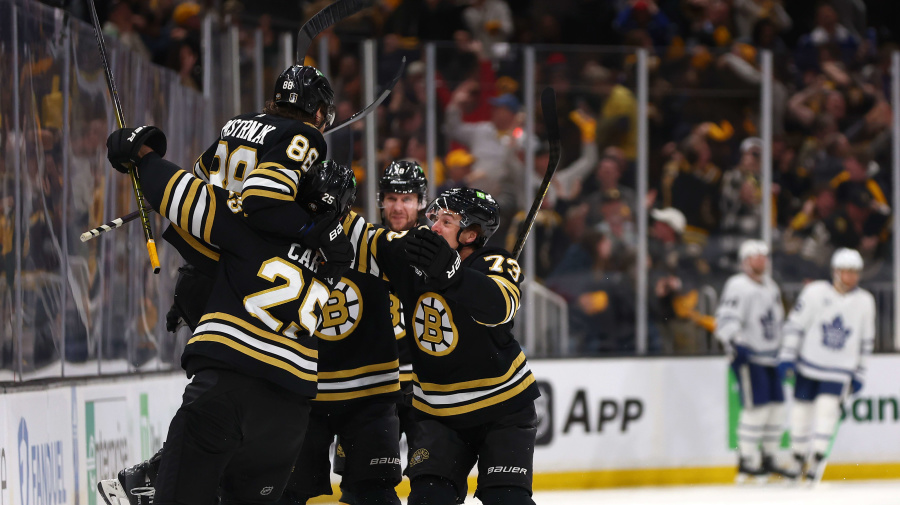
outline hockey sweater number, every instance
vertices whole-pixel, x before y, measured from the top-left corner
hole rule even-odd
[[[490,271],[502,274],[504,273],[504,259],[509,272],[509,274],[514,282],[518,282],[521,272],[521,268],[515,259],[506,257],[501,255],[484,256],[485,261],[492,262],[492,266],[488,268]]]
[[[218,144],[212,167],[209,173],[209,183],[233,191],[240,192],[246,175],[256,168],[257,162],[257,149],[245,146],[239,146],[230,152],[226,141],[222,140]]]
[[[309,149],[309,140],[304,136],[299,134],[294,136],[286,151],[287,156],[294,161],[302,164],[301,169],[305,173],[318,158],[318,152],[316,148]]]
[[[255,293],[244,298],[244,307],[249,313],[258,318],[271,329],[276,332],[281,331],[284,323],[272,316],[267,309],[299,299],[304,290],[305,283],[301,269],[280,258],[272,258],[261,265],[258,276],[275,283],[278,278],[285,280],[285,284]],[[318,323],[318,316],[316,309],[325,305],[330,295],[329,288],[313,277],[298,312],[299,323],[291,321],[282,333],[289,338],[296,339],[298,330],[303,329],[311,335],[315,331]]]

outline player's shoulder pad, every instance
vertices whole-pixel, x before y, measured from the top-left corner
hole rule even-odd
[[[474,251],[466,260],[476,262],[478,258],[484,258],[490,256],[502,256],[506,258],[512,258],[512,255],[505,249],[499,247],[485,246],[487,247],[482,247]]]

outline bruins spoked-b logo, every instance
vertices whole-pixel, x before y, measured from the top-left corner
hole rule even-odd
[[[458,336],[446,300],[438,294],[432,293],[426,293],[420,297],[417,303],[414,315],[413,328],[418,347],[427,353],[438,356],[448,354],[454,350],[458,342]]]
[[[424,462],[425,460],[429,459],[429,453],[427,449],[423,448],[419,448],[414,452],[412,456],[409,460],[408,466],[413,467],[420,463]]]
[[[356,327],[362,315],[363,305],[359,288],[351,281],[343,278],[334,288],[327,303],[322,309],[322,322],[319,328],[315,333],[316,336],[329,341],[335,341],[347,338]]]

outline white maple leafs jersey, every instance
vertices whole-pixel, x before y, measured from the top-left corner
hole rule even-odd
[[[750,349],[751,353],[750,361],[759,365],[774,366],[778,364],[778,354],[781,344],[781,331],[784,315],[779,288],[770,277],[764,276],[761,283],[755,281],[745,273],[740,273],[729,278],[723,290],[721,300],[716,312],[716,321],[717,325],[715,334],[725,347],[739,345]]]
[[[816,281],[806,286],[802,291],[784,327],[784,341],[780,354],[781,361],[796,361],[798,372],[811,379],[847,383],[854,375],[862,381],[865,371],[865,359],[873,351],[875,326],[875,303],[873,295],[860,287],[841,295],[830,282]]]

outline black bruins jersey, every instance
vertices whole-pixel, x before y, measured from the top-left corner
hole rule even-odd
[[[391,319],[397,346],[400,368],[400,376],[401,388],[405,390],[412,380],[412,361],[411,352],[409,348],[409,339],[407,339],[406,322],[402,303],[392,291],[390,294],[390,309]]]
[[[520,346],[511,333],[513,318],[519,308],[521,271],[519,265],[505,250],[497,248],[480,248],[462,262],[459,283],[442,293],[428,291],[422,275],[409,265],[402,250],[405,232],[397,233],[366,223],[363,218],[352,213],[343,225],[356,249],[357,260],[354,266],[357,270],[387,279],[403,305],[413,366],[413,406],[418,411],[459,428],[481,424],[522,408],[539,396],[535,380]]]
[[[319,338],[319,354],[318,391],[314,408],[342,408],[353,402],[388,396],[400,396],[398,352],[394,337],[390,295],[385,281],[350,269],[332,291],[331,296],[324,307],[321,325],[315,333]]]
[[[257,216],[260,222],[251,223],[266,231],[275,231],[259,224],[270,223],[274,226],[283,221],[268,218],[265,211],[294,200],[300,178],[316,161],[326,159],[327,146],[321,133],[312,125],[295,120],[267,114],[251,113],[237,116],[226,122],[220,132],[220,137],[197,160],[193,169],[194,174],[204,182],[241,194],[243,212]],[[201,242],[183,228],[173,223],[164,232],[163,237],[177,249],[184,259],[209,276],[214,275],[219,253],[217,246]],[[289,229],[279,234],[290,236]]]
[[[314,252],[297,243],[261,235],[249,226],[242,214],[239,195],[204,182],[151,152],[140,162],[139,171],[146,199],[159,213],[197,240],[219,245],[219,257],[213,290],[206,305],[206,313],[185,347],[181,365],[190,373],[210,360],[248,375],[265,379],[307,397],[316,396],[317,340],[313,335],[321,316],[321,309],[330,297],[330,288],[313,275],[318,267]]]

